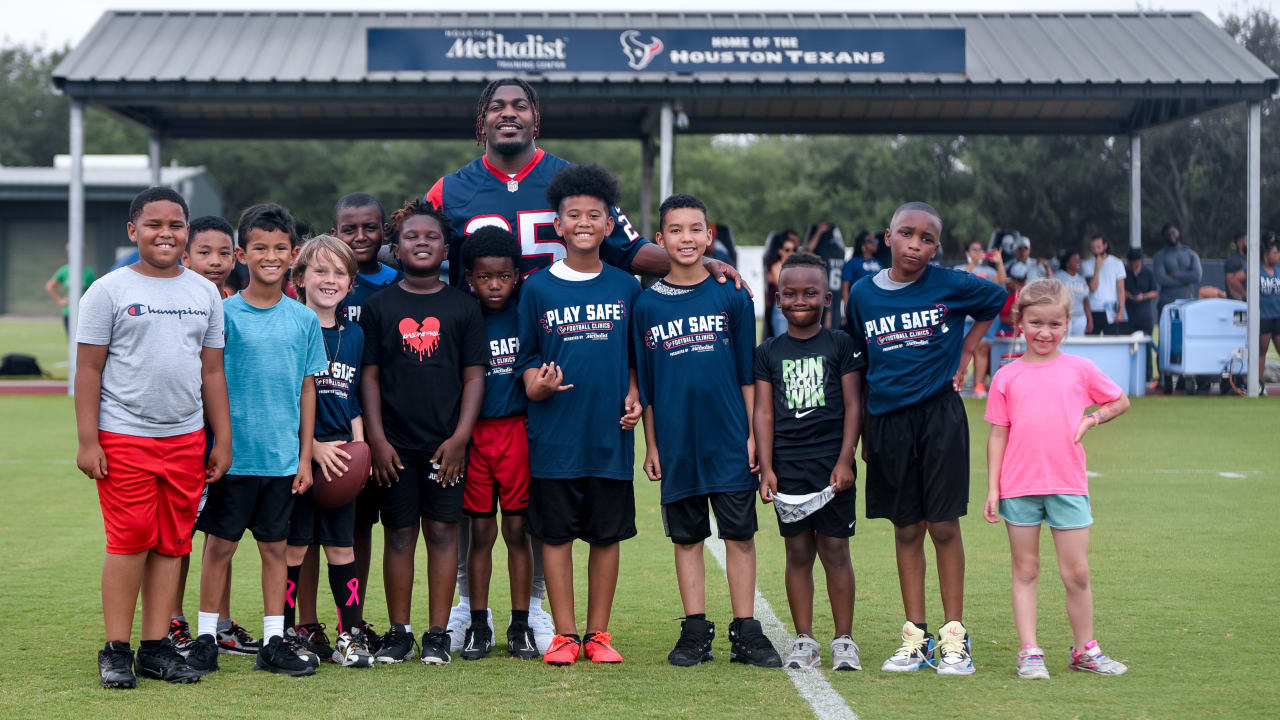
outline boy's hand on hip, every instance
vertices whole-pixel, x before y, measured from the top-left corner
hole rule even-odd
[[[294,495],[299,495],[307,491],[312,486],[312,475],[309,462],[304,464],[300,463],[292,485],[292,491]]]
[[[457,484],[462,478],[465,465],[466,441],[451,437],[441,443],[431,460],[433,464],[439,464],[436,480],[442,485],[451,486]]]
[[[853,486],[855,480],[855,476],[852,467],[837,463],[831,474],[829,484],[835,486],[835,492],[841,492]]]
[[[959,367],[956,372],[953,378],[953,389],[958,393],[963,385],[967,370],[969,365],[973,358],[973,353],[967,350],[963,350],[961,355]]]
[[[90,446],[81,448],[77,453],[76,462],[79,469],[88,477],[95,480],[101,480],[107,476],[107,464],[105,453],[97,442]]]
[[[760,495],[763,501],[767,503],[772,502],[777,490],[777,479],[775,474],[770,470],[766,470],[761,472]]]
[[[225,474],[232,464],[232,449],[229,443],[224,444],[215,444],[211,451],[206,466],[206,482],[216,482]]]

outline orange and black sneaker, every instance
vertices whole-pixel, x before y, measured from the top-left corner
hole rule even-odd
[[[623,660],[621,656],[611,645],[612,637],[610,633],[602,631],[601,632],[587,633],[584,637],[584,654],[595,663],[621,663]]]
[[[168,633],[168,638],[176,651],[185,658],[190,652],[195,643],[195,639],[190,635],[188,623],[183,619],[175,618],[171,618]]]
[[[548,648],[543,658],[546,663],[557,666],[565,666],[575,664],[581,649],[581,643],[576,635],[568,635],[556,634]]]

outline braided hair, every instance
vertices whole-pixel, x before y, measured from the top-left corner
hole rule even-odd
[[[477,103],[477,110],[475,133],[477,145],[481,146],[485,145],[484,132],[484,117],[488,107],[497,89],[506,86],[515,86],[522,89],[532,108],[534,121],[533,137],[538,138],[540,127],[540,107],[537,94],[529,83],[522,79],[513,77],[492,80],[484,88]]]
[[[440,226],[446,247],[450,245],[453,237],[453,229],[449,218],[442,212],[429,203],[420,198],[408,201],[400,208],[392,213],[391,219],[392,225],[392,243],[398,242],[401,229],[406,221],[411,217],[421,215],[430,217],[436,220]]]

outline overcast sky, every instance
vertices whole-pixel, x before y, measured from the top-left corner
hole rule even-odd
[[[1199,10],[1217,22],[1223,14],[1249,7],[1266,7],[1274,11],[1278,0],[1151,0],[1139,3],[1134,0],[974,0],[967,2],[928,0],[872,0],[863,4],[846,0],[796,0],[789,2],[754,0],[645,0],[633,3],[605,3],[603,8],[612,11],[633,8],[661,11],[808,11],[857,12],[880,11],[902,12],[919,11],[942,12],[975,11],[1015,12],[1038,11],[1132,11],[1139,8],[1175,11]],[[458,9],[457,3],[442,3],[425,0],[372,0],[366,4],[348,0],[198,0],[190,4],[171,0],[16,0],[7,2],[0,25],[0,36],[10,41],[50,45],[75,44],[81,40],[106,9],[216,9],[351,10],[364,4],[366,9],[409,10]],[[547,11],[564,10],[591,12],[602,9],[599,0],[546,0],[539,2],[524,0],[484,0],[468,6],[478,11],[525,10]]]

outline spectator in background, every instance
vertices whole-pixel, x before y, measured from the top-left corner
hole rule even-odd
[[[1272,235],[1263,246],[1261,256],[1259,312],[1260,316],[1260,342],[1259,377],[1266,368],[1266,358],[1269,344],[1273,344],[1280,353],[1280,271],[1276,270],[1280,262],[1280,245]],[[1260,394],[1266,394],[1264,386]]]
[[[1248,236],[1246,232],[1236,233],[1234,244],[1235,252],[1228,256],[1224,264],[1225,285],[1228,297],[1237,300],[1246,300],[1247,295],[1246,282],[1247,252]]]
[[[1125,321],[1123,300],[1125,296],[1124,286],[1126,271],[1124,262],[1110,254],[1109,242],[1100,234],[1096,234],[1089,240],[1093,256],[1082,263],[1081,270],[1088,280],[1090,293],[1088,299],[1093,321],[1094,334],[1107,335],[1121,334],[1121,324]]]
[[[57,269],[44,286],[45,291],[61,309],[62,322],[69,337],[69,298],[65,293],[69,294],[70,264],[64,264]],[[82,284],[81,291],[82,295],[97,278],[95,269],[89,265],[84,265],[82,269]],[[69,245],[66,250],[69,252]]]
[[[1127,328],[1127,332],[1142,332],[1151,336],[1156,320],[1155,306],[1158,295],[1154,274],[1150,268],[1145,267],[1141,248],[1131,248],[1127,254],[1127,270],[1125,288],[1125,313],[1129,320]],[[1155,381],[1150,346],[1144,349],[1146,370],[1150,389],[1154,389]]]
[[[1027,284],[1037,279],[1051,277],[1052,273],[1046,259],[1031,259],[1031,243],[1029,238],[1025,236],[1020,236],[1015,243],[1014,260],[1008,267],[1011,274],[1015,268],[1022,268],[1021,274]]]
[[[1081,336],[1093,333],[1093,320],[1088,299],[1089,291],[1089,283],[1081,272],[1082,260],[1079,250],[1067,250],[1060,259],[1061,268],[1054,277],[1064,283],[1072,297],[1069,332],[1069,336]]]
[[[1163,307],[1174,300],[1196,298],[1202,274],[1200,259],[1195,251],[1180,243],[1180,231],[1175,225],[1168,223],[1161,229],[1161,237],[1166,245],[1156,252],[1153,258],[1153,268],[1158,288],[1157,315],[1162,311]]]
[[[789,257],[796,252],[799,246],[799,236],[795,231],[787,230],[780,235],[781,240],[776,248],[772,253],[766,252],[765,260],[767,289],[766,296],[766,320],[770,323],[766,330],[767,336],[777,336],[786,331],[787,324],[780,308],[777,304],[778,287],[778,276],[782,263]]]
[[[1003,261],[1003,256],[999,250],[985,251],[981,243],[976,240],[968,244],[966,254],[966,262],[954,267],[983,278],[1004,287],[1008,280]],[[973,360],[974,378],[974,395],[978,398],[985,398],[987,393],[985,385],[990,363],[990,341],[995,335],[1000,322],[993,322],[975,352]],[[972,326],[974,318],[966,317],[965,332],[966,336]]]
[[[874,275],[884,268],[875,255],[878,245],[876,237],[869,231],[864,229],[857,236],[854,248],[856,254],[844,263],[842,270],[842,279],[840,295],[841,304],[847,318],[848,297],[851,286],[863,277]]]
[[[816,255],[825,261],[827,266],[828,289],[835,298],[841,294],[842,273],[846,258],[846,250],[840,230],[830,223],[822,222],[812,227],[805,245],[806,251]],[[843,324],[842,319],[843,303],[832,302],[828,307],[822,321],[822,326],[831,329],[839,329]]]
[[[887,242],[885,232],[882,229],[874,234],[877,244],[877,249],[875,255],[876,259],[879,261],[883,268],[889,268],[892,264],[892,254]]]

